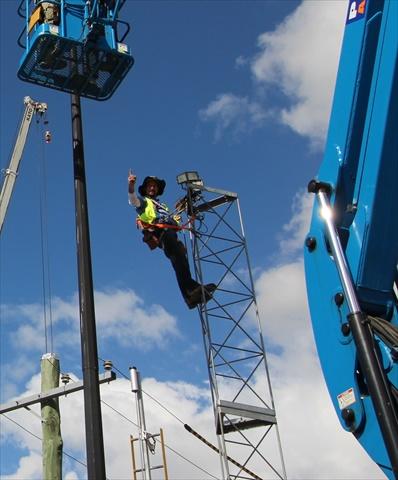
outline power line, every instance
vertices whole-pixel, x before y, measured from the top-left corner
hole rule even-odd
[[[164,445],[171,451],[178,456],[208,475],[213,478],[218,479],[218,477],[216,477],[209,472],[205,470],[201,467],[185,457],[174,449],[165,443]],[[162,408],[166,411],[183,425],[185,424],[179,417],[172,412],[159,401],[154,397],[141,389],[144,393],[158,404]],[[122,413],[102,400],[100,401],[113,410],[128,421],[137,427],[139,426],[126,417]],[[128,380],[130,380],[130,378],[114,365],[111,367],[123,377]],[[105,362],[105,360],[99,357],[98,358],[100,361]]]
[[[165,443],[164,442],[164,446],[181,458],[193,466],[197,468],[211,477],[220,480],[216,477],[209,472],[205,470],[204,469],[187,458]],[[120,412],[115,408],[103,400],[101,398],[101,403],[105,404],[108,407],[112,410],[130,423],[131,423],[138,428],[140,427],[137,424]]]
[[[185,460],[186,461],[208,475],[217,480],[221,480],[217,477],[208,472],[201,467],[197,465],[180,454],[177,451],[170,447],[165,444],[166,447],[174,453]]]
[[[119,415],[124,419],[135,426],[135,427],[139,428],[139,425],[137,424],[115,408],[103,400],[101,398],[101,403],[102,403]]]
[[[165,443],[164,442],[164,446],[172,452],[191,465],[198,469],[212,478],[219,480],[218,477],[215,476],[190,460],[176,450]],[[11,418],[7,415],[3,413],[2,415],[8,420],[13,423],[33,437],[42,442],[43,440],[42,438],[34,433]],[[140,427],[133,421],[114,407],[108,403],[101,399],[101,402],[131,424],[138,428]],[[160,406],[166,410],[166,411],[185,426],[184,422],[180,419],[168,409],[164,406],[154,397],[146,392],[144,392]],[[85,467],[88,466],[83,462],[65,451],[61,451],[63,455],[71,459]],[[124,373],[115,367],[112,368],[121,374],[124,378],[129,379]],[[41,419],[41,417],[29,408],[26,409],[35,416]],[[74,381],[71,377],[71,381],[74,382]],[[102,362],[103,360],[99,358]]]
[[[172,416],[183,425],[187,422],[182,421],[177,415],[172,412],[166,407],[158,400],[150,394],[141,388],[142,392],[144,393]],[[126,379],[129,380],[131,379],[120,370],[113,365],[113,369],[116,371]],[[104,361],[106,361],[100,358],[99,359],[99,360]]]
[[[142,388],[143,393],[144,393],[150,398],[154,401],[162,408],[166,411],[178,421],[183,425],[185,425],[185,422],[184,422],[176,415],[168,409],[168,408],[161,404],[161,402],[144,390]]]
[[[28,429],[20,424],[16,421],[11,418],[7,415],[3,413],[2,416],[19,427],[26,432],[35,438],[41,441],[43,441],[43,439],[39,436],[32,432]],[[68,452],[63,451],[62,454],[71,459],[75,461],[85,467],[87,467],[87,465],[70,454],[66,453]]]
[[[41,259],[42,275],[43,310],[44,326],[45,346],[46,352],[54,352],[53,339],[52,302],[50,264],[49,244],[48,223],[47,179],[46,165],[47,161],[43,138],[44,136],[44,125],[48,121],[38,118],[36,122],[36,127],[38,167],[38,184],[40,231]],[[48,336],[50,337],[48,343]]]

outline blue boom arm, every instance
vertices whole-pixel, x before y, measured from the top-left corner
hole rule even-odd
[[[346,25],[324,158],[317,179],[309,183],[309,190],[316,194],[310,230],[306,240],[305,263],[308,298],[315,339],[325,379],[335,408],[343,428],[353,433],[368,453],[389,478],[398,478],[398,317],[397,302],[398,218],[394,208],[398,203],[398,38],[398,0],[349,0]]]

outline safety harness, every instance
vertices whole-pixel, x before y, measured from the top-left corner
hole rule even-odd
[[[146,206],[144,211],[137,217],[136,222],[137,228],[143,231],[143,242],[146,243],[151,250],[161,246],[161,240],[163,235],[166,230],[174,230],[178,231],[183,230],[190,230],[189,226],[192,221],[192,217],[183,225],[179,225],[179,215],[168,214],[168,208],[165,204],[161,204],[155,200],[148,197],[144,197],[146,201]],[[156,205],[167,212],[168,216],[174,220],[176,224],[154,222],[158,217],[158,213],[156,210]]]

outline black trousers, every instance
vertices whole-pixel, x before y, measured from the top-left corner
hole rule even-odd
[[[174,269],[179,287],[184,299],[187,299],[190,293],[199,285],[192,277],[185,247],[183,243],[178,238],[176,231],[170,229],[170,230],[165,229],[161,233],[160,242],[165,254],[170,261]]]

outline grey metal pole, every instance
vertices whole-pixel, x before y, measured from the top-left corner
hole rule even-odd
[[[146,428],[144,408],[142,394],[140,374],[135,367],[130,368],[131,388],[132,392],[136,394],[137,410],[137,419],[139,424],[140,434],[139,432],[141,451],[142,470],[144,473],[144,480],[151,480],[151,471],[149,455],[147,442],[148,438]]]
[[[76,232],[78,271],[80,315],[81,340],[84,392],[87,464],[88,480],[106,480],[100,398],[98,378],[98,361],[96,329],[90,244],[84,156],[82,120],[80,96],[72,94],[71,99],[72,129],[74,176],[76,221]]]
[[[345,256],[332,216],[332,211],[327,193],[321,190],[317,191],[317,197],[319,202],[321,215],[325,223],[327,235],[329,241],[333,256],[340,278],[350,313],[356,313],[361,311],[359,303],[356,296],[356,291],[352,279],[350,270],[346,260]]]

